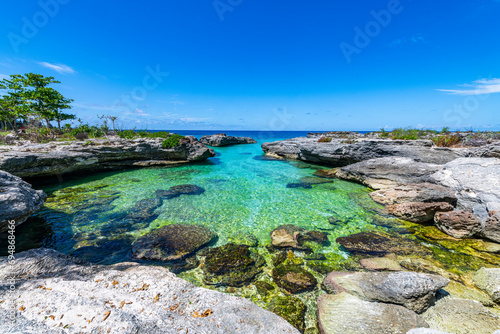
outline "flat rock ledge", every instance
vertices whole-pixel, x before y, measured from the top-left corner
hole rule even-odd
[[[0,233],[7,230],[10,222],[14,221],[16,226],[22,223],[42,206],[48,196],[41,190],[34,190],[31,185],[27,183],[20,178],[3,171],[0,171],[0,210],[1,214],[0,221]]]
[[[15,264],[10,267],[6,257],[0,258],[0,279],[4,281],[13,274],[16,280],[15,289],[11,292],[4,286],[0,290],[0,324],[0,333],[11,333],[155,333],[288,333],[299,334],[299,331],[277,315],[258,307],[248,300],[197,287],[188,282],[177,277],[164,268],[156,266],[142,266],[135,263],[122,263],[110,266],[99,266],[87,264],[52,250],[39,248],[17,254]],[[11,322],[8,317],[13,306],[16,311],[16,322]]]
[[[141,138],[130,140],[113,137],[106,139],[94,139],[82,141],[60,142],[53,142],[45,144],[32,144],[28,143],[21,146],[0,146],[0,169],[24,178],[30,178],[50,176],[57,176],[81,172],[91,172],[118,169],[126,167],[142,167],[175,164],[206,160],[211,157],[215,156],[214,152],[190,135],[180,140],[179,146],[169,149],[162,148],[163,138]]]
[[[252,144],[257,143],[255,140],[249,137],[242,137],[228,136],[225,134],[215,134],[213,135],[203,136],[200,138],[200,142],[206,145],[211,146],[217,147],[234,145],[243,144]]]

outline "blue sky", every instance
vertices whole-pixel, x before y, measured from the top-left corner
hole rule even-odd
[[[73,112],[89,123],[98,123],[97,115],[104,114],[118,116],[120,127],[146,129],[330,130],[373,130],[406,126],[436,128],[448,126],[454,129],[500,130],[500,0],[455,1],[393,0],[388,1],[332,0],[301,1],[227,0],[152,0],[146,1],[46,0],[3,1],[0,13],[0,77],[15,73],[35,72],[53,76],[63,82],[57,87],[65,96],[75,99]]]

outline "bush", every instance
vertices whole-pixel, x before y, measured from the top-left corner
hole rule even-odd
[[[122,130],[124,131],[119,131],[117,134],[120,138],[125,139],[132,139],[136,136],[136,132],[133,130]]]
[[[442,135],[432,139],[436,146],[441,147],[450,147],[456,145],[461,142],[461,138],[459,134],[456,134],[452,135]]]
[[[332,141],[332,138],[330,137],[322,137],[318,139],[318,142],[326,142],[328,143]]]
[[[88,134],[84,132],[80,132],[73,136],[78,140],[84,140],[89,138],[89,135]]]
[[[182,138],[184,138],[184,136],[177,134],[172,134],[166,139],[162,142],[162,147],[168,149],[173,148],[179,146],[180,140]]]
[[[169,132],[163,131],[158,131],[160,132],[156,132],[152,133],[150,131],[147,136],[149,138],[169,138],[171,136]]]

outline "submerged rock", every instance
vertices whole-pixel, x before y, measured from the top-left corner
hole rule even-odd
[[[228,136],[222,133],[212,135],[202,136],[199,141],[205,145],[218,147],[225,146],[240,144],[252,144],[257,143],[255,140],[249,137],[242,137]]]
[[[163,261],[172,261],[181,260],[209,243],[217,236],[206,227],[199,225],[177,224],[173,224],[165,226],[139,237],[133,245],[132,251],[135,257],[139,259],[145,259]]]
[[[7,257],[0,258],[0,280],[4,281],[14,273],[16,284],[17,313],[15,322],[10,321],[11,299],[8,289],[0,289],[0,300],[7,301],[0,304],[0,333],[105,333],[109,331],[117,333],[198,333],[202,332],[215,334],[238,333],[258,334],[267,333],[286,333],[299,334],[298,330],[278,316],[257,306],[247,299],[234,296],[198,287],[176,276],[163,267],[157,266],[142,266],[135,263],[121,263],[111,266],[91,265],[49,249],[37,249],[16,254],[16,261],[13,266],[9,265]]]
[[[148,199],[144,199],[139,201],[130,209],[129,213],[125,216],[124,220],[129,221],[143,223],[150,222],[156,219],[160,215],[154,211],[161,206],[162,206],[163,202],[160,198],[150,198]]]
[[[487,293],[491,297],[494,302],[499,303],[500,301],[500,268],[482,268],[476,272],[473,276],[473,280],[475,285],[480,289]]]
[[[309,272],[304,269],[298,265],[289,265],[281,264],[273,269],[272,274],[273,279],[279,287],[280,287],[291,293],[298,293],[312,290],[317,286],[317,281],[315,277]]]
[[[438,229],[447,234],[455,238],[467,238],[471,237],[475,235],[481,231],[481,224],[479,220],[472,214],[468,212],[464,211],[452,211],[450,212],[439,212],[435,214],[434,219],[435,225]]]
[[[298,182],[300,183],[288,183],[286,186],[286,188],[297,188],[312,189],[312,185],[309,183],[302,183]]]
[[[14,225],[16,226],[26,221],[26,219],[41,208],[48,196],[41,190],[36,190],[32,189],[31,185],[27,183],[20,178],[3,171],[0,171],[0,211],[2,215],[0,219],[0,233],[6,231],[11,221],[14,221]]]
[[[396,204],[388,205],[387,208],[388,212],[399,218],[409,221],[417,223],[424,223],[432,221],[434,217],[435,213],[440,212],[452,211],[453,207],[451,204],[444,202],[424,203],[420,202],[410,202],[408,203]]]
[[[382,255],[392,253],[399,255],[426,255],[431,254],[430,250],[410,239],[389,234],[374,232],[360,232],[362,233],[353,234],[349,236],[336,238],[336,241],[344,247],[348,251],[357,254]]]
[[[249,246],[245,245],[227,244],[220,247],[209,249],[205,254],[205,262],[203,267],[205,283],[210,284],[217,285],[238,287],[250,282],[254,279],[256,275],[262,271],[261,267],[265,264],[265,260],[258,254],[249,250]]]
[[[311,176],[304,176],[306,177],[302,177],[299,181],[301,183],[307,183],[312,185],[319,184],[332,183],[332,180],[331,180],[324,178],[317,177]]]
[[[164,190],[158,189],[155,193],[158,198],[165,199],[170,199],[181,196],[182,195],[199,195],[205,192],[205,189],[196,185],[185,184],[183,185],[179,185],[170,187],[168,190]]]
[[[278,315],[286,320],[301,332],[303,332],[305,327],[304,320],[305,316],[306,308],[305,304],[298,298],[291,297],[275,296],[271,301],[268,308],[273,313]]]
[[[326,234],[322,232],[316,231],[308,231],[305,229],[295,225],[282,225],[274,229],[271,233],[271,242],[274,247],[283,248],[308,249],[309,248],[302,243],[308,241],[320,243],[324,243],[328,240]]]
[[[428,323],[431,327],[445,332],[457,334],[491,334],[500,327],[500,316],[494,313],[477,301],[455,298],[449,296],[438,299],[433,306],[426,311],[422,316]]]
[[[411,202],[446,202],[452,204],[456,204],[457,199],[453,192],[450,188],[430,183],[419,183],[415,184],[411,184],[403,185],[392,188],[383,189],[370,193],[370,195],[375,202],[385,205],[406,203]]]
[[[360,263],[365,269],[375,271],[399,271],[403,269],[398,262],[396,256],[393,254],[387,254],[386,256],[382,257],[369,258],[361,259]]]
[[[354,273],[342,272],[333,272],[328,275],[323,282],[323,287],[328,291],[334,293],[349,292],[364,300],[389,303],[402,305],[411,310],[417,313],[421,313],[427,309],[435,299],[436,292],[448,284],[449,280],[441,276],[403,271],[396,272],[358,272]]]
[[[346,292],[335,295],[325,294],[319,296],[318,301],[318,322],[321,333],[328,334],[395,334],[407,333],[410,329],[417,328],[428,328],[429,326],[424,319],[414,312],[399,305],[364,301]]]

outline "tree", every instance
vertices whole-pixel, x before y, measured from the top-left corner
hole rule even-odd
[[[113,131],[117,131],[115,129],[115,121],[116,121],[118,117],[114,116],[108,116],[108,118],[112,123]]]
[[[57,122],[59,131],[61,131],[61,121],[70,120],[76,119],[76,116],[73,114],[62,113],[66,109],[72,109],[71,104],[74,100],[65,98],[62,94],[51,88],[49,88],[46,95],[47,97],[47,109],[46,113],[50,118],[48,119],[53,119]]]
[[[23,79],[25,87],[32,87],[32,89],[26,91],[26,96],[31,102],[30,106],[34,113],[35,113],[42,117],[47,122],[47,127],[51,127],[50,121],[55,120],[54,118],[53,111],[49,109],[49,103],[54,97],[56,90],[47,86],[53,83],[61,83],[53,77],[45,77],[41,74],[27,73]]]
[[[10,75],[10,78],[1,80],[0,83],[0,90],[5,90],[6,94],[1,96],[0,97],[0,116],[1,120],[8,122],[16,134],[18,132],[17,125],[18,118],[26,118],[29,112],[29,104],[27,99],[23,76],[19,75]]]

